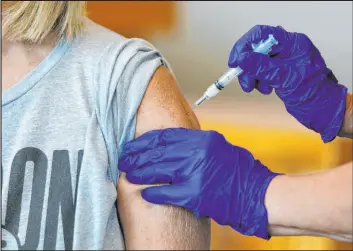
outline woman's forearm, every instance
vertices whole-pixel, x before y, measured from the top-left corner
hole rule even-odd
[[[353,138],[353,107],[352,94],[347,94],[346,101],[346,107],[344,121],[342,125],[341,129],[339,133],[339,136],[347,138]]]
[[[270,184],[266,193],[265,204],[268,212],[269,226],[269,231],[272,236],[293,236],[306,235],[323,236],[342,241],[352,242],[352,162],[342,166],[321,172],[298,175],[285,175],[277,176]]]

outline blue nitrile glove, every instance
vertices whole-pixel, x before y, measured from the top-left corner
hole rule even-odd
[[[250,152],[227,142],[224,136],[214,131],[208,131],[174,128],[175,129],[156,130],[147,133],[125,145],[123,157],[119,161],[119,169],[127,173],[126,177],[129,182],[137,184],[164,184],[169,183],[171,184],[148,188],[142,191],[142,196],[146,201],[157,204],[170,204],[186,208],[199,217],[209,217],[222,225],[228,225],[237,231],[245,235],[253,235],[266,239],[270,238],[267,231],[268,223],[267,213],[264,203],[265,193],[270,182],[277,174],[272,172],[259,161],[255,159]]]
[[[347,88],[338,83],[331,70],[327,68],[324,60],[318,50],[306,35],[299,33],[286,32],[282,27],[276,27],[259,25],[254,27],[235,43],[229,56],[228,66],[232,68],[239,65],[244,71],[239,77],[239,82],[242,88],[246,92],[250,92],[255,88],[264,94],[270,94],[273,87],[277,95],[284,103],[288,112],[296,118],[303,125],[321,134],[322,139],[325,143],[334,139],[337,135],[343,122],[344,116]],[[269,54],[270,56],[252,52],[251,43],[257,43],[263,39],[267,39],[269,34],[275,35],[274,36],[280,44],[274,46],[272,50]]]

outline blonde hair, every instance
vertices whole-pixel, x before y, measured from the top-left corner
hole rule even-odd
[[[2,12],[3,18],[2,25],[3,33],[3,37],[12,41],[25,41],[35,43],[40,43],[49,35],[54,35],[57,39],[64,37],[67,39],[71,39],[83,31],[84,17],[86,13],[86,1],[13,1],[7,6],[5,5]]]

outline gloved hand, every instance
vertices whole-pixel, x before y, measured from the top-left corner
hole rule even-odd
[[[266,239],[270,239],[267,231],[268,223],[267,213],[264,203],[265,193],[270,182],[277,174],[272,172],[259,161],[255,159],[250,152],[227,142],[224,136],[214,131],[207,131],[176,128],[148,132],[135,140],[126,144],[124,148],[124,154],[119,161],[119,169],[127,173],[126,177],[129,182],[137,184],[143,184],[170,183],[170,184],[148,188],[142,191],[142,196],[146,201],[157,204],[170,204],[191,210],[198,217],[206,216],[211,218],[221,225],[228,225],[244,235],[253,235]]]
[[[308,128],[313,130],[321,134],[322,139],[325,143],[334,139],[337,135],[343,122],[345,107],[347,88],[338,83],[331,70],[327,68],[324,60],[318,50],[306,35],[299,33],[293,33],[285,31],[282,27],[275,27],[258,25],[254,27],[239,40],[234,45],[229,56],[228,66],[233,68],[239,65],[244,71],[239,77],[239,81],[242,88],[245,92],[250,92],[255,88],[264,94],[270,94],[273,87],[277,95],[284,103],[288,112],[296,118],[301,123]],[[274,46],[269,56],[258,53],[252,52],[251,43],[257,43],[263,39],[267,39],[269,34],[275,35],[274,36],[280,44]]]

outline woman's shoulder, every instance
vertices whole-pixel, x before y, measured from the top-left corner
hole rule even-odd
[[[112,42],[122,42],[126,40],[127,38],[105,27],[87,18],[85,19],[84,30],[82,36],[82,40],[88,43],[101,45],[108,44]]]
[[[150,58],[151,54],[159,54],[159,52],[152,44],[145,40],[140,38],[127,38],[94,22],[87,18],[85,21],[85,27],[83,33],[73,40],[70,56],[71,60],[88,69],[93,69],[100,72],[112,71],[117,68],[124,68],[132,59],[136,60],[142,57],[146,60]],[[136,57],[136,55],[140,55],[140,57]]]
[[[108,56],[106,57],[112,56],[112,51],[119,52],[123,52],[131,50],[144,50],[144,48],[155,49],[152,44],[145,40],[138,38],[127,38],[118,33],[111,30],[98,24],[87,18],[86,17],[85,23],[85,27],[84,31],[81,36],[74,40],[73,45],[77,52],[89,57],[90,56],[96,58],[97,57]]]

